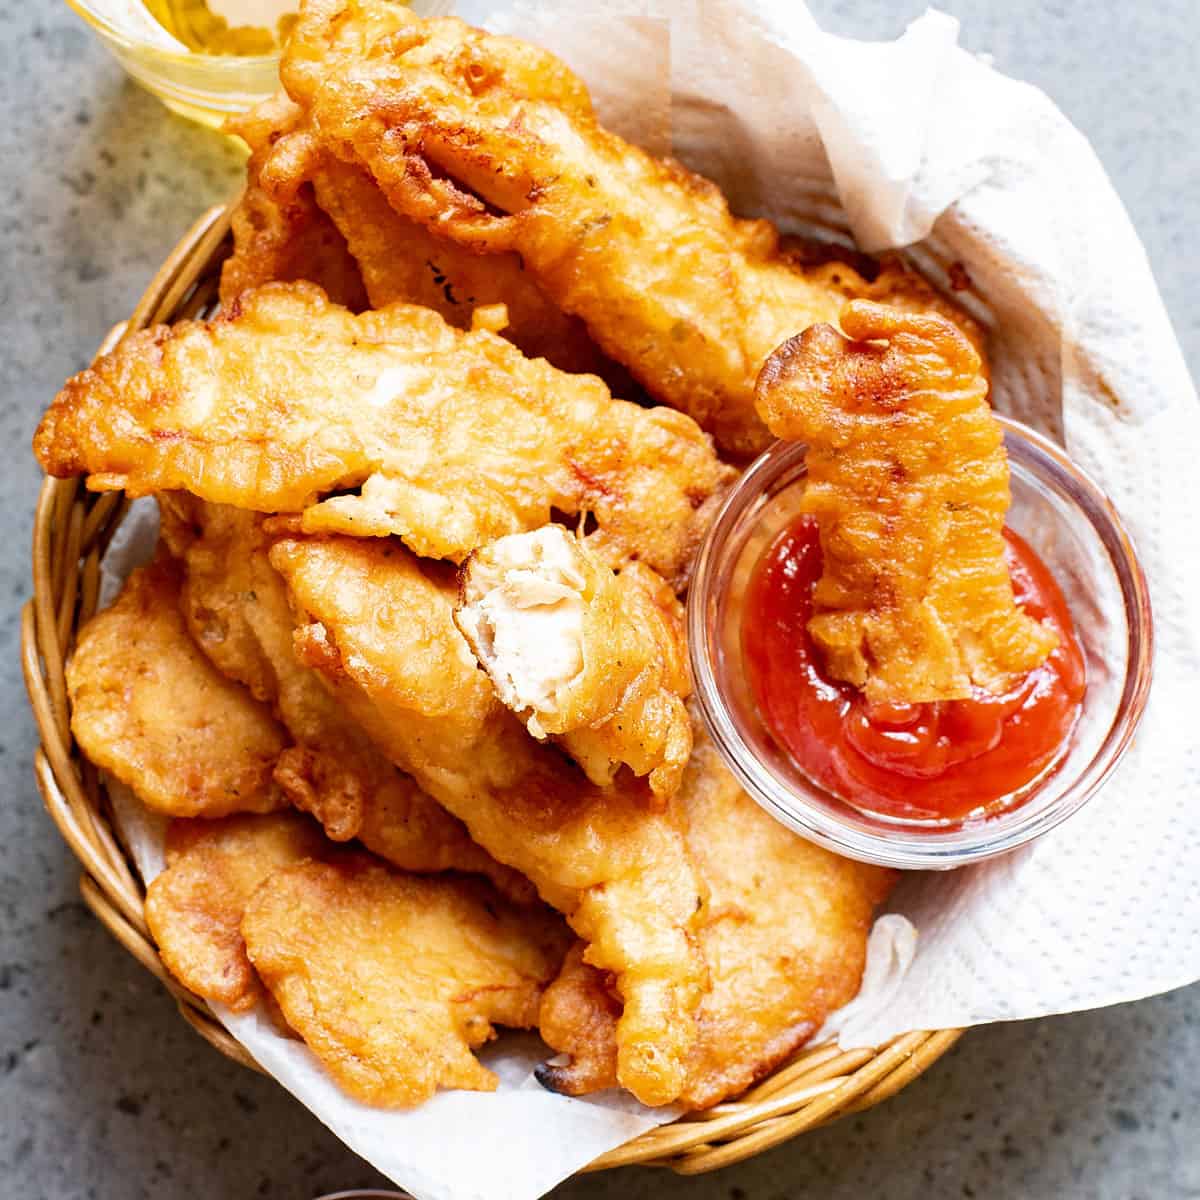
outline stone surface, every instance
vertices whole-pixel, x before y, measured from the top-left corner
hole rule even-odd
[[[93,921],[78,899],[76,866],[40,807],[29,764],[35,743],[18,667],[19,604],[29,595],[27,534],[37,475],[27,446],[38,414],[65,375],[83,365],[110,324],[128,313],[146,281],[191,218],[235,189],[239,157],[220,139],[173,116],[127,81],[65,5],[0,0],[4,70],[0,75],[0,321],[0,433],[7,455],[0,496],[6,519],[0,567],[0,1190],[5,1196],[131,1200],[168,1195],[296,1198],[381,1181],[275,1085],[226,1061],[188,1030],[163,990]],[[1199,1197],[1200,987],[1105,1012],[976,1031],[897,1101],[710,1177],[688,1180],[642,1169],[586,1178],[561,1187],[563,1200],[688,1196],[700,1200],[771,1200],[808,1195],[844,1200],[857,1197],[1124,1200]],[[1190,360],[1200,361],[1200,318],[1192,304],[1186,206],[1200,190],[1200,77],[1194,69],[1200,10],[1191,0],[1117,6],[1108,0],[942,0],[963,22],[965,44],[994,54],[998,67],[1043,86],[1093,139],[1142,233]],[[813,0],[813,9],[833,30],[862,36],[891,36],[924,7],[920,0]]]

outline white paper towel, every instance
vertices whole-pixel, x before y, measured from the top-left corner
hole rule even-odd
[[[1003,859],[957,873],[909,876],[896,894],[891,915],[876,922],[864,992],[826,1026],[845,1046],[874,1044],[896,1033],[1063,1012],[1134,999],[1200,979],[1200,741],[1189,729],[1200,677],[1200,542],[1188,527],[1200,491],[1190,461],[1200,443],[1200,408],[1136,234],[1089,145],[1040,91],[1004,77],[956,46],[957,22],[931,11],[894,43],[873,45],[825,36],[797,0],[588,0],[564,10],[549,1],[489,14],[481,3],[459,5],[465,15],[532,38],[562,54],[588,81],[606,122],[716,179],[742,214],[770,216],[789,229],[850,225],[862,246],[875,251],[924,239],[913,255],[926,265],[960,262],[993,316],[993,385],[996,404],[1058,436],[1115,500],[1138,542],[1156,607],[1157,655],[1154,693],[1135,747],[1104,793],[1054,834]],[[505,1039],[489,1060],[504,1078],[497,1095],[447,1094],[413,1114],[381,1114],[344,1100],[305,1051],[247,1018],[222,1015],[233,1034],[354,1149],[423,1200],[531,1200],[587,1161],[662,1119],[630,1102],[572,1101],[540,1091],[529,1075],[537,1044]],[[140,825],[136,803],[119,805],[149,875],[161,840]]]

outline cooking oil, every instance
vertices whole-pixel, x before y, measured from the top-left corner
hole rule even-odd
[[[263,56],[277,53],[295,21],[299,0],[158,0],[142,0],[147,10],[163,28],[191,51],[202,54],[224,56]]]
[[[295,21],[300,0],[66,0],[93,29],[130,76],[177,113],[219,129],[230,115],[245,111],[274,93],[279,87],[278,62],[282,47]],[[424,15],[442,14],[452,6],[449,0],[412,0],[414,10]]]

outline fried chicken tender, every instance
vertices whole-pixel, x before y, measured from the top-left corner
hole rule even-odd
[[[242,815],[213,820],[173,820],[168,827],[165,848],[166,868],[148,887],[145,904],[146,920],[164,963],[176,979],[194,993],[238,1012],[250,1011],[263,997],[263,989],[248,959],[240,927],[245,908],[259,885],[276,870],[327,853],[331,848],[311,819],[298,813],[288,811],[263,815]]]
[[[688,844],[712,895],[699,938],[711,971],[711,987],[697,1011],[698,1038],[688,1058],[686,1081],[678,1101],[690,1109],[703,1109],[742,1092],[802,1046],[835,1010],[853,998],[860,986],[873,911],[894,885],[896,873],[838,857],[796,835],[761,809],[736,783],[710,742],[700,733],[680,794],[688,826]],[[614,1032],[621,1008],[604,973],[584,962],[576,946],[543,999],[539,1022],[541,1034],[551,1047],[570,1056],[569,1065],[539,1067],[538,1079],[552,1090],[578,1095],[614,1085]]]
[[[181,607],[192,636],[216,666],[271,706],[296,743],[281,752],[273,776],[291,802],[317,818],[335,842],[357,837],[369,849],[398,867],[415,872],[462,871],[484,874],[508,897],[527,904],[535,898],[532,885],[517,872],[500,864],[471,840],[464,825],[396,769],[338,704],[314,672],[298,663],[293,650],[293,618],[285,584],[267,559],[271,540],[259,514],[207,503],[181,492],[160,495],[165,539],[185,567]]]
[[[623,763],[637,775],[647,775],[654,795],[665,798],[676,791],[692,746],[691,725],[683,699],[690,691],[684,640],[684,610],[670,587],[650,569],[632,562],[617,575],[563,526],[549,525],[535,531],[510,535],[472,553],[462,571],[455,621],[502,700],[539,740],[553,734],[597,786],[609,786]]]
[[[818,321],[834,321],[847,298],[871,294],[872,286],[846,263],[809,267],[783,249],[769,222],[734,219],[717,187],[672,161],[660,161],[598,126],[582,84],[564,85],[567,68],[550,54],[514,40],[487,34],[451,18],[422,20],[385,0],[328,0],[305,8],[283,67],[284,84],[309,108],[335,155],[368,168],[396,210],[464,246],[491,253],[517,253],[542,290],[564,311],[581,317],[603,352],[628,368],[652,398],[688,412],[731,454],[744,457],[762,451],[770,437],[754,409],[754,380],[767,357],[784,339]],[[886,285],[899,301],[908,281],[900,272]]]
[[[381,48],[401,46],[411,38],[414,18],[406,5],[378,0],[362,3],[352,0],[305,0],[305,20],[299,20],[293,28],[280,68],[281,81],[289,95],[309,109],[317,90],[330,73],[330,50],[335,44],[342,59],[361,59]],[[491,81],[498,80],[517,95],[552,102],[568,113],[590,114],[592,105],[585,85],[567,66],[538,47],[515,38],[501,37],[494,39],[504,45],[504,55],[492,64]],[[459,50],[460,22],[429,22],[425,31],[431,58],[453,60]],[[487,83],[467,63],[466,68],[477,84]]]
[[[271,774],[288,738],[269,712],[240,686],[221,675],[192,643],[179,610],[180,577],[176,564],[162,555],[154,563],[131,573],[115,603],[87,622],[66,672],[73,735],[89,760],[130,787],[146,806],[167,815],[217,817],[239,812],[268,812],[286,803]]]
[[[284,1014],[340,1086],[352,1097],[378,1107],[414,1107],[442,1088],[494,1091],[498,1080],[470,1052],[495,1036],[494,1024],[524,1029],[535,1025],[541,993],[558,968],[568,940],[562,920],[548,910],[508,906],[485,881],[447,876],[430,878],[402,875],[361,854],[341,856],[327,863],[309,861],[273,872],[250,899],[241,926],[249,957]]]
[[[294,603],[310,622],[296,633],[300,658],[324,672],[338,699],[389,756],[466,824],[472,836],[498,859],[522,871],[587,944],[587,960],[612,974],[624,1006],[617,1032],[619,1082],[643,1101],[659,1105],[673,1100],[683,1085],[685,1060],[696,1035],[693,1014],[707,983],[705,964],[693,937],[705,901],[673,803],[657,812],[643,783],[621,778],[613,789],[597,789],[554,749],[538,744],[498,699],[453,622],[454,580],[438,577],[395,542],[331,538],[282,540],[272,549],[271,560],[286,578]]]
[[[528,357],[543,357],[563,371],[598,374],[612,386],[628,391],[633,380],[598,351],[581,321],[558,310],[534,282],[516,255],[479,256],[396,214],[364,168],[342,162],[323,148],[318,132],[297,105],[281,93],[236,122],[235,130],[255,148],[248,166],[248,188],[234,215],[235,252],[224,268],[222,299],[228,305],[241,290],[274,280],[310,278],[341,303],[361,311],[364,291],[373,309],[404,301],[430,307],[456,328],[470,329],[474,310],[504,303],[507,323],[500,332]],[[343,282],[353,274],[357,287],[348,289]]]
[[[89,473],[89,487],[141,493],[176,489],[255,511],[301,513],[304,531],[345,531],[357,536],[399,534],[418,554],[461,562],[472,549],[498,536],[547,523],[552,511],[593,513],[598,527],[591,544],[616,563],[635,556],[679,584],[731,471],[718,461],[706,436],[682,414],[614,400],[597,377],[565,375],[541,360],[529,360],[491,332],[456,332],[432,311],[404,304],[354,317],[309,283],[273,284],[242,295],[229,311],[210,322],[186,322],[136,333],[65,385],[34,437],[38,460],[55,476]],[[362,491],[317,501],[323,494],[357,487]]]
[[[1057,643],[1055,633],[1017,608],[1005,559],[1002,532],[1011,497],[1002,429],[988,406],[978,355],[954,325],[938,315],[905,313],[868,301],[854,301],[840,315],[850,341],[828,325],[816,326],[779,347],[765,366],[758,384],[758,411],[776,436],[807,443],[807,484],[802,508],[818,521],[823,563],[809,628],[831,674],[860,688],[871,702],[898,704],[968,698],[973,685],[998,694],[1047,657]]]
[[[325,154],[312,175],[317,201],[342,233],[362,272],[372,307],[379,308],[398,302],[414,303],[437,311],[451,326],[471,329],[473,314],[482,307],[504,304],[505,324],[495,331],[518,347],[527,358],[543,358],[563,372],[599,375],[611,389],[631,397],[634,387],[631,375],[603,354],[589,336],[583,322],[559,310],[541,290],[515,254],[478,255],[395,213],[367,170]]]
[[[284,152],[275,150],[276,141],[298,126],[304,112],[282,93],[227,122],[228,131],[242,137],[251,148],[245,188],[232,214],[233,252],[223,265],[220,286],[221,303],[228,308],[242,291],[273,281],[309,280],[321,286],[334,301],[359,312],[368,305],[363,279],[343,234],[315,202],[312,184],[279,162]],[[268,184],[264,170],[274,158],[276,179]]]

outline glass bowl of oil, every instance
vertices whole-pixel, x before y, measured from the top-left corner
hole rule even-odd
[[[67,0],[68,5],[90,25],[131,78],[181,115],[218,129],[230,115],[245,111],[277,91],[279,54],[299,8],[299,0]],[[421,15],[435,15],[451,8],[446,0],[428,0],[410,5]]]

